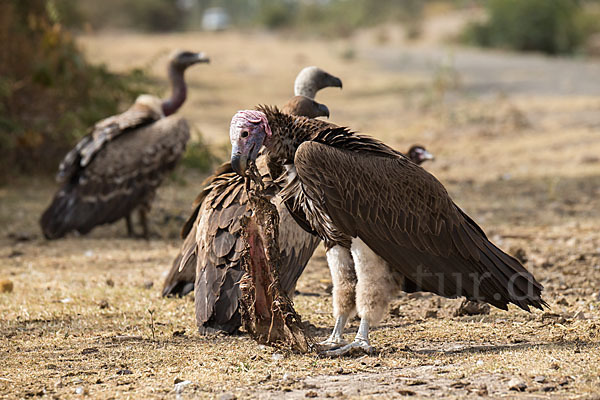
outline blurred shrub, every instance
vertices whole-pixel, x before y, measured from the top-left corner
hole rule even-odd
[[[185,19],[185,10],[178,6],[177,0],[94,0],[78,0],[74,6],[80,19],[79,24],[84,20],[95,29],[112,28],[148,31],[170,31],[182,29]],[[71,27],[75,21],[71,19]]]
[[[186,151],[182,159],[181,164],[188,168],[195,169],[202,172],[206,172],[212,169],[213,166],[221,160],[213,153],[202,138],[202,135],[197,135],[198,139],[189,141],[186,147]]]
[[[68,31],[64,30],[60,20],[63,15],[75,16],[62,13],[69,9],[70,0],[0,0],[0,93],[0,180],[4,180],[15,172],[54,172],[59,161],[92,124],[100,119],[118,112],[122,105],[130,104],[137,95],[147,87],[147,81],[139,70],[124,76],[111,73],[103,66],[93,66],[87,63]]]
[[[485,3],[488,16],[487,22],[470,24],[463,34],[463,38],[466,42],[486,47],[499,47],[512,49],[520,51],[539,51],[549,54],[559,54],[572,53],[576,51],[588,35],[598,28],[597,21],[591,22],[586,16],[581,2],[577,0],[489,0]]]

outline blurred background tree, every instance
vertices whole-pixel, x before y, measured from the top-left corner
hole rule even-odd
[[[487,17],[486,21],[473,23],[467,27],[463,37],[466,42],[485,47],[498,47],[521,51],[538,51],[550,54],[566,54],[579,52],[593,34],[600,31],[600,14],[598,10],[598,1],[568,0],[489,0],[484,2]]]
[[[126,75],[119,75],[109,72],[105,66],[90,65],[77,47],[71,34],[64,29],[63,18],[71,23],[79,21],[79,10],[73,7],[74,2],[66,0],[5,0],[0,3],[0,94],[0,181],[6,180],[9,174],[45,171],[55,171],[58,162],[70,148],[87,130],[95,121],[119,111],[121,105],[131,103],[138,94],[146,89],[146,80],[142,71],[134,71]]]
[[[65,153],[86,131],[89,126],[104,117],[115,114],[131,103],[139,92],[152,92],[152,86],[143,71],[136,70],[126,74],[114,74],[102,65],[91,65],[77,47],[72,33],[116,29],[163,32],[168,31],[199,30],[209,9],[215,16],[226,15],[222,25],[216,24],[214,28],[264,29],[324,37],[346,37],[358,29],[386,24],[402,24],[409,38],[419,38],[427,11],[443,3],[445,10],[466,8],[482,10],[483,18],[467,27],[461,39],[465,42],[481,46],[559,54],[600,52],[600,0],[296,0],[90,0],[1,0],[0,8],[0,181],[13,172],[54,171],[58,162]]]

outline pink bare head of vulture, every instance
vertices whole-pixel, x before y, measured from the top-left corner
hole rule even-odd
[[[244,177],[249,161],[255,161],[262,146],[267,144],[272,134],[266,115],[262,112],[253,110],[243,110],[236,113],[232,119],[230,127],[230,139],[232,146],[232,150],[231,163],[234,170]]]

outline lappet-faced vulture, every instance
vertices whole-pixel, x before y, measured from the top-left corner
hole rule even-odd
[[[230,163],[224,163],[205,183],[205,187],[194,202],[194,211],[182,230],[183,244],[164,283],[162,296],[174,295],[182,296],[195,289],[196,319],[200,334],[219,332],[234,333],[241,325],[241,318],[238,309],[238,303],[241,293],[238,283],[244,274],[239,256],[244,244],[241,238],[241,219],[247,212],[247,195],[242,178],[232,170]],[[276,195],[284,185],[285,177],[278,179],[284,170],[280,167],[275,170],[270,169],[265,157],[260,157],[258,163],[267,191],[280,213],[279,237],[282,256],[280,279],[283,291],[293,294],[296,283],[318,244],[320,240],[299,227]],[[310,117],[329,116],[329,111],[325,105],[317,103],[313,98],[317,91],[326,87],[342,87],[341,80],[316,67],[307,67],[299,74],[295,84],[295,97],[289,100],[283,108],[286,113]]]
[[[432,175],[399,152],[377,140],[322,121],[292,116],[270,107],[260,107],[256,110],[239,111],[231,120],[232,168],[243,176],[261,148],[268,157],[287,165],[291,180],[280,194],[291,212],[301,225],[324,240],[333,283],[333,300],[336,323],[330,338],[323,343],[329,355],[342,355],[354,348],[372,351],[368,338],[369,327],[381,319],[392,296],[402,285],[404,280],[410,281],[413,289],[432,292],[447,297],[464,296],[469,299],[486,302],[505,310],[510,302],[528,311],[531,306],[541,309],[545,303],[541,298],[542,285],[515,259],[502,251],[488,239],[482,229],[453,202],[443,185]],[[346,322],[356,311],[361,319],[359,330],[353,342],[347,345],[341,336]]]
[[[60,165],[56,180],[62,185],[39,221],[45,237],[49,239],[60,238],[72,230],[84,235],[99,225],[112,223],[122,218],[126,218],[128,235],[134,234],[131,218],[132,211],[138,209],[144,236],[149,237],[146,217],[157,188],[166,174],[173,170],[184,151],[189,137],[189,128],[185,119],[173,115],[186,100],[187,90],[184,78],[184,71],[192,65],[210,61],[203,53],[180,51],[173,54],[169,63],[168,72],[172,90],[172,96],[163,100],[151,95],[140,95],[130,108],[121,114],[109,117],[96,123],[88,134],[68,153]]]

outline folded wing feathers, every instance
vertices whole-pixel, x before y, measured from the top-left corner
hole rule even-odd
[[[500,308],[511,302],[526,310],[532,305],[539,308],[545,304],[540,297],[542,287],[523,266],[488,241],[483,231],[454,204],[443,187],[434,177],[399,154],[374,140],[349,136],[346,130],[329,129],[324,133],[314,135],[318,140],[301,144],[296,153],[295,164],[301,186],[295,189],[295,195],[303,199],[302,205],[312,226],[319,228],[324,236],[333,238],[342,234],[360,238],[385,259],[399,273],[419,283],[422,289],[451,297],[463,295],[470,298],[478,297]],[[476,289],[478,277],[486,277]],[[417,270],[419,266],[425,267],[420,276]],[[439,276],[447,276],[441,283]]]

